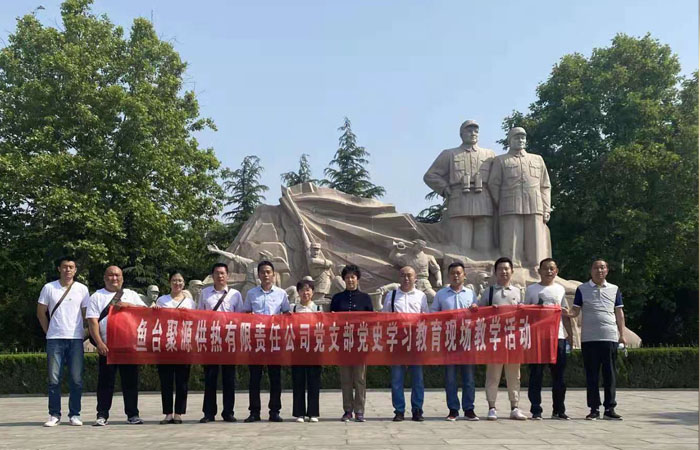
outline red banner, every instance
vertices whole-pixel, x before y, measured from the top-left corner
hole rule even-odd
[[[481,307],[477,312],[460,310],[423,314],[380,313],[376,312],[284,314],[275,316],[190,310],[128,307],[110,311],[108,326],[108,364],[222,364],[245,365],[249,364],[304,365],[394,365],[403,364],[426,365],[504,363],[555,363],[561,308],[553,306],[521,305],[517,306]]]

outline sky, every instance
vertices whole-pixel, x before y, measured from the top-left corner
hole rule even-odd
[[[594,48],[608,47],[617,32],[639,37],[649,33],[678,55],[685,76],[698,69],[698,2],[694,0],[544,0],[540,1],[392,0],[225,1],[211,0],[95,0],[93,10],[128,30],[135,17],[151,17],[159,37],[172,43],[187,65],[185,89],[196,91],[202,116],[213,118],[219,131],[198,133],[197,137],[202,147],[212,147],[223,165],[236,169],[246,155],[259,155],[264,171],[261,182],[269,187],[265,203],[277,205],[280,194],[280,173],[297,169],[300,154],[308,153],[314,178],[320,178],[336,151],[344,116],[350,119],[359,144],[370,153],[369,169],[373,182],[387,189],[382,201],[396,205],[397,211],[415,214],[430,204],[423,199],[429,190],[421,178],[442,149],[459,146],[459,124],[470,118],[480,123],[480,146],[503,152],[497,141],[503,138],[502,120],[515,110],[525,112],[536,97],[536,87],[547,79],[553,66],[566,54],[581,53],[588,58]],[[56,0],[0,1],[0,46],[14,30],[16,18],[42,6],[35,14],[46,26],[60,26],[60,0]]]

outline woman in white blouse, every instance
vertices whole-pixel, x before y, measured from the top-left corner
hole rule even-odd
[[[162,407],[165,417],[159,424],[182,424],[181,415],[185,414],[186,408],[190,370],[190,364],[159,364],[158,370],[161,386]],[[155,308],[195,309],[195,302],[184,292],[185,282],[182,272],[176,271],[171,274],[169,279],[171,290],[170,294],[164,295],[158,298],[155,304]],[[175,385],[175,406],[173,415],[173,389]]]
[[[306,416],[310,422],[318,422],[319,412],[319,401],[321,382],[321,375],[322,367],[318,365],[306,366],[298,366],[294,365],[292,369],[293,397],[293,410],[292,414],[298,422],[304,423]],[[292,313],[305,313],[320,312],[321,310],[312,300],[314,289],[314,281],[303,278],[296,286],[300,299],[300,303],[294,304],[292,308]],[[306,401],[305,392],[308,387],[308,402]]]

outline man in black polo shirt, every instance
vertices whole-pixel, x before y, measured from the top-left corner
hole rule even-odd
[[[340,366],[340,374],[344,413],[341,420],[347,422],[351,420],[354,410],[356,422],[365,422],[364,414],[366,383],[366,365],[357,365],[355,366]],[[374,311],[369,295],[359,290],[359,282],[361,275],[360,269],[355,265],[346,265],[342,271],[341,275],[346,285],[346,290],[333,296],[330,308],[330,312]]]

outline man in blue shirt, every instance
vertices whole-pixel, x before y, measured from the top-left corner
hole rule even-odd
[[[275,279],[275,272],[273,264],[269,261],[263,260],[258,264],[257,271],[261,284],[249,290],[246,295],[242,310],[249,313],[271,315],[290,312],[289,300],[285,291],[273,284]],[[277,365],[267,365],[270,387],[269,414],[269,422],[282,422],[283,420],[280,415],[281,405],[281,367]],[[250,378],[249,383],[249,405],[250,415],[244,422],[251,422],[260,421],[261,402],[260,397],[260,383],[263,369],[263,365],[249,365]]]
[[[459,416],[460,403],[457,390],[456,373],[459,367],[462,379],[462,407],[466,420],[475,421],[479,420],[474,411],[475,386],[473,365],[446,365],[445,370],[445,388],[449,413],[445,420],[456,421]],[[478,310],[476,295],[472,290],[465,287],[464,282],[466,277],[464,264],[460,262],[454,262],[448,266],[448,273],[450,284],[438,291],[431,306],[431,312],[445,311],[459,309],[468,309],[472,311]]]

